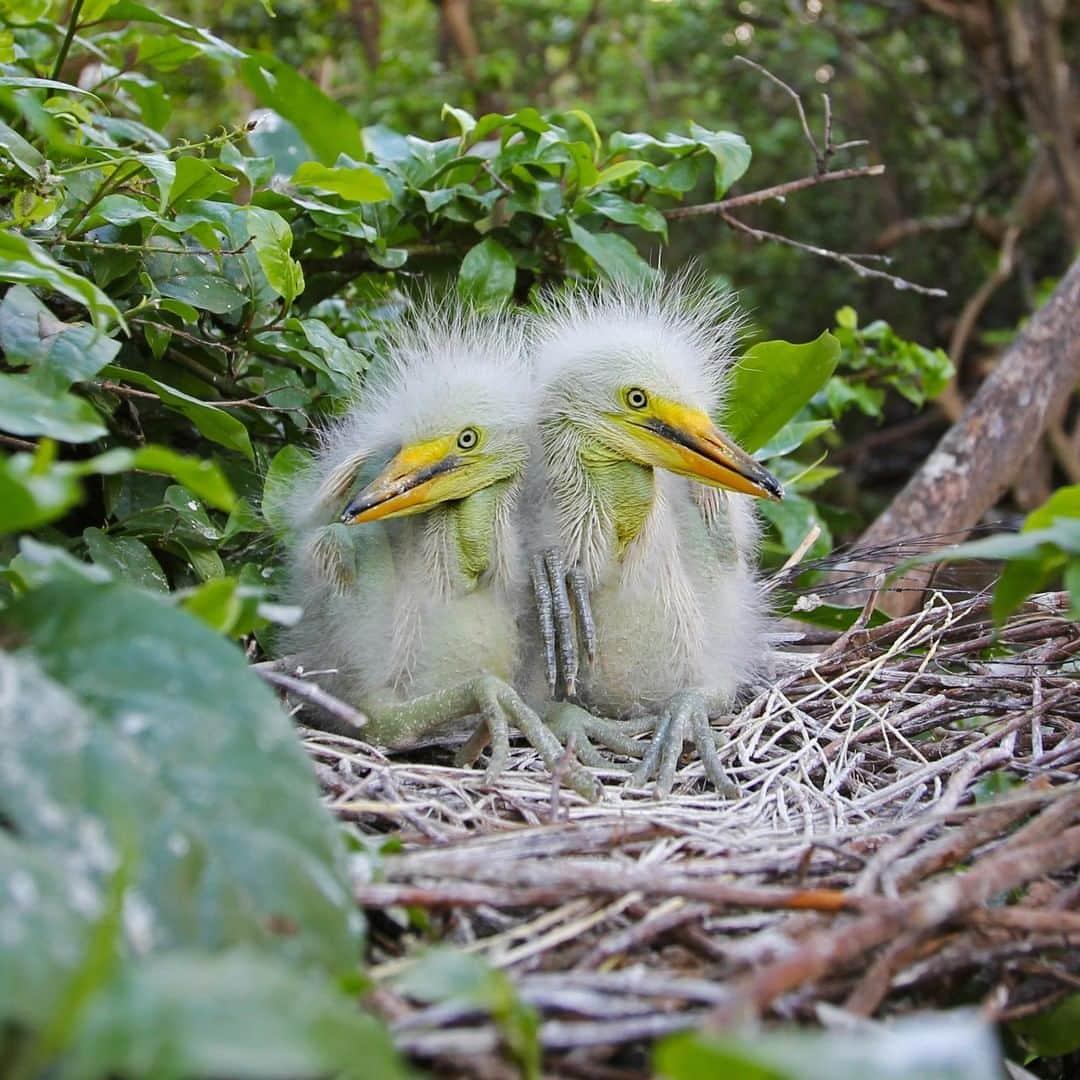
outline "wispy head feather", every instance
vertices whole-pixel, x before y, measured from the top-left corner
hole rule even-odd
[[[640,283],[612,281],[576,285],[546,297],[539,317],[533,321],[533,352],[538,381],[545,387],[571,380],[610,384],[625,372],[628,377],[650,374],[659,390],[715,415],[721,405],[742,322],[733,293],[721,290],[702,273],[690,270]]]
[[[495,431],[522,432],[532,421],[531,369],[527,361],[524,327],[501,313],[479,313],[450,297],[438,299],[427,293],[385,331],[385,348],[342,417],[319,432],[320,445],[313,466],[296,479],[290,519],[297,529],[327,518],[328,508],[337,508],[354,483],[358,471],[370,458],[393,453],[403,445],[441,436],[470,425]]]

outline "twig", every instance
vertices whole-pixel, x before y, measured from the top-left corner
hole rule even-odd
[[[804,177],[726,199],[707,203],[669,208],[662,212],[669,221],[701,216],[718,215],[730,210],[783,198],[796,192],[826,183],[870,176],[878,176],[885,173],[886,167],[882,163],[836,170]]]
[[[368,719],[363,713],[316,685],[301,678],[268,668],[264,668],[252,665],[253,670],[265,681],[300,697],[356,729],[362,728],[368,724]]]
[[[949,294],[943,289],[921,285],[895,275],[866,266],[856,260],[854,256],[798,241],[780,234],[749,226],[726,212],[720,212],[719,216],[732,228],[748,235],[758,242],[769,241],[792,247],[839,263],[848,267],[861,277],[873,277],[891,282],[896,289],[909,290],[923,295],[935,297],[945,297]]]

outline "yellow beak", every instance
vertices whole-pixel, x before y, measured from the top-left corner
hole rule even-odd
[[[453,453],[454,437],[449,436],[403,448],[388,464],[385,469],[360,491],[349,503],[342,516],[344,524],[356,524],[422,512],[439,503],[461,496],[456,485],[447,482],[464,464],[463,459]]]
[[[783,498],[783,487],[773,475],[720,431],[706,413],[667,400],[654,398],[648,413],[629,421],[630,430],[646,452],[643,456],[646,463],[696,479],[706,484],[753,496],[779,500]]]

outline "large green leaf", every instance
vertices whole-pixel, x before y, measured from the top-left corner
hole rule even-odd
[[[516,278],[516,265],[513,257],[504,246],[492,237],[487,237],[471,249],[462,261],[458,279],[458,290],[460,295],[479,307],[499,306],[507,302],[512,296]]]
[[[116,324],[126,331],[126,324],[118,307],[106,294],[91,281],[55,261],[42,247],[12,229],[0,229],[0,281],[32,285],[53,290],[86,307],[96,328],[106,330]]]
[[[38,682],[6,681],[0,716],[5,762],[11,762],[0,788],[0,819],[11,823],[24,841],[76,859],[81,851],[99,878],[115,868],[107,847],[131,853],[133,886],[149,918],[145,948],[155,950],[187,945],[215,950],[243,942],[336,973],[356,964],[356,916],[342,871],[342,852],[334,825],[321,806],[309,764],[275,698],[246,666],[242,653],[187,614],[128,584],[98,585],[69,581],[31,591],[4,613],[7,630],[23,643],[17,655],[32,658],[65,690],[43,695]],[[94,864],[82,821],[91,822],[103,845],[100,866]]]
[[[333,984],[246,948],[216,955],[191,951],[176,952],[136,965],[98,997],[75,1035],[70,1057],[72,1072],[98,1075],[251,1078],[255,1080],[295,1080],[333,1076],[349,1080],[397,1080],[411,1075],[397,1056],[386,1030]]]
[[[604,274],[611,279],[638,282],[646,281],[655,277],[655,270],[644,261],[630,242],[624,237],[611,233],[593,233],[571,220],[569,226],[571,240],[592,259]]]
[[[164,405],[183,414],[209,439],[243,454],[253,461],[253,452],[248,432],[244,424],[228,411],[193,397],[161,382],[142,372],[110,365],[103,372],[109,377],[153,391]]]
[[[85,323],[73,324],[62,322],[25,286],[17,285],[10,288],[0,304],[0,345],[3,349],[7,363],[12,366],[29,365],[36,384],[46,391],[67,389],[72,383],[91,378],[115,358],[121,347],[119,341],[108,337],[95,327]]]
[[[336,194],[350,202],[363,203],[386,201],[391,198],[392,193],[385,179],[373,170],[365,166],[342,166],[331,168],[316,162],[306,162],[298,167],[291,180],[299,186]]]
[[[363,138],[358,124],[344,107],[325,95],[317,86],[286,63],[266,54],[251,55],[241,64],[240,73],[260,104],[275,111],[302,131],[306,142],[324,164],[331,164],[343,153],[358,159],[364,156]]]
[[[107,430],[99,413],[90,403],[69,393],[48,393],[39,388],[32,377],[24,374],[14,375],[0,373],[0,430],[19,436],[44,436],[67,442],[81,443],[90,441],[105,435]]]
[[[743,448],[752,452],[768,443],[788,421],[792,419],[822,387],[835,369],[840,353],[839,343],[832,334],[826,332],[810,343],[793,344],[780,340],[758,343],[751,348],[734,368],[722,425]]]

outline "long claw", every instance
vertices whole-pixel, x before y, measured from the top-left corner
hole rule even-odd
[[[545,668],[550,697],[554,698],[558,684],[558,668],[556,654],[556,634],[553,610],[553,599],[544,555],[537,555],[531,560],[530,574],[535,595],[544,653]]]
[[[552,548],[543,555],[552,599],[551,604],[556,626],[559,658],[566,694],[571,697],[575,694],[578,669],[578,658],[573,611],[567,589],[567,573],[564,559],[558,550]]]
[[[535,712],[525,704],[511,687],[505,685],[498,695],[500,704],[519,730],[539,753],[546,767],[551,771],[561,768],[565,784],[584,798],[592,802],[598,801],[602,793],[602,785],[577,761],[571,761],[567,764],[562,763],[564,748]]]
[[[648,748],[637,770],[632,774],[631,781],[632,785],[639,788],[644,787],[657,770],[670,728],[673,714],[669,711],[664,713],[658,718],[653,737],[650,741]]]
[[[739,797],[740,793],[738,788],[726,774],[721,763],[717,748],[717,733],[711,726],[707,710],[697,709],[691,715],[692,734],[699,752],[706,775],[718,792],[726,798],[734,799]]]
[[[689,702],[684,701],[679,703],[672,714],[670,723],[662,741],[662,752],[656,774],[655,792],[658,797],[666,797],[673,787],[681,753],[684,745],[689,715],[693,707]]]
[[[585,650],[587,660],[591,664],[595,658],[596,646],[596,631],[588,588],[584,572],[580,567],[575,566],[568,572],[568,579],[577,617],[578,628]]]

